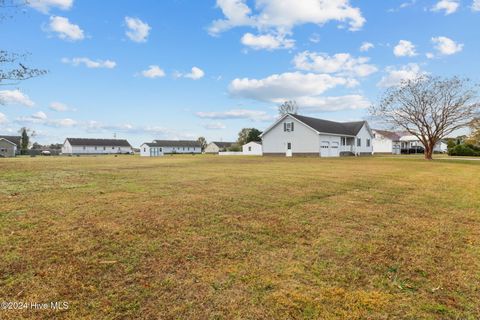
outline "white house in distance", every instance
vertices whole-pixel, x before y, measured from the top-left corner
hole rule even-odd
[[[197,141],[189,140],[155,140],[150,143],[143,143],[140,147],[140,155],[146,157],[154,157],[161,156],[169,154],[202,154],[202,148],[201,144]]]
[[[62,154],[77,155],[85,154],[85,155],[118,154],[132,154],[133,152],[132,147],[128,141],[123,139],[101,139],[79,138],[67,138],[64,143],[62,147]]]
[[[220,152],[226,151],[229,148],[236,143],[234,142],[210,142],[205,149],[204,152],[208,154],[217,154]]]
[[[352,122],[347,122],[343,123],[325,120],[293,114],[285,114],[261,134],[264,155],[307,156],[334,157],[350,155],[371,155],[373,151],[372,144],[373,134],[366,121]]]
[[[415,136],[407,132],[396,132],[376,129],[371,131],[374,131],[373,150],[374,154],[401,154],[403,149],[405,154],[407,150],[416,147],[420,147],[424,148],[423,143]],[[438,142],[434,148],[434,152],[442,153],[447,152],[447,144],[443,141]]]
[[[0,136],[0,157],[16,157],[14,156],[20,153],[21,145],[21,137],[19,136]]]
[[[242,154],[245,155],[263,155],[262,144],[261,142],[252,141],[242,146]]]
[[[381,130],[377,130],[372,130],[374,135],[373,146],[373,150],[374,154],[401,154],[401,144],[400,139],[402,135],[399,133],[389,131]]]

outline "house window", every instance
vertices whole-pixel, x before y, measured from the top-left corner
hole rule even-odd
[[[103,150],[106,150],[106,147],[103,147]]]
[[[346,146],[346,137],[342,137],[341,140],[341,144],[342,146]]]
[[[83,150],[86,150],[86,146],[83,146]]]
[[[116,147],[112,146],[112,150],[116,149],[114,148]]]
[[[360,147],[361,147],[361,138],[357,138],[357,146]]]
[[[371,143],[370,139],[367,139],[366,142],[367,147],[370,147]]]
[[[291,142],[287,143],[287,150],[291,150],[291,143],[289,143]]]
[[[284,125],[284,132],[293,132],[294,130],[294,123],[292,122],[285,122]]]
[[[146,148],[144,146],[143,150],[144,149],[143,151],[146,152]]]
[[[162,152],[162,148],[159,148],[159,151]]]
[[[252,151],[252,149],[249,145],[248,150],[248,151]]]
[[[94,149],[97,150],[97,146],[95,146]]]

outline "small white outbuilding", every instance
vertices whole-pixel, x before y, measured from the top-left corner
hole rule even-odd
[[[242,146],[243,154],[244,155],[256,155],[260,156],[263,155],[262,144],[263,143],[259,142],[252,141]]]

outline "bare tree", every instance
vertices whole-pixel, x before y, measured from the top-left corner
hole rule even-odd
[[[442,139],[458,129],[468,126],[479,110],[478,97],[478,85],[471,84],[469,80],[456,77],[450,78],[442,78],[430,76],[420,76],[415,79],[402,82],[400,86],[388,89],[384,94],[378,105],[372,106],[370,111],[373,116],[381,119],[390,124],[392,128],[405,130],[419,139],[425,147],[425,159],[431,160],[435,145]]]
[[[278,107],[279,114],[282,115],[289,113],[293,114],[297,114],[298,112],[298,106],[295,100],[289,100],[291,101],[286,101]]]
[[[27,54],[21,54],[13,53],[0,49],[0,85],[16,85],[18,82],[43,75],[48,71],[39,69],[27,67],[24,63]],[[12,10],[16,10],[28,4],[28,1],[18,0],[0,0],[0,21],[14,16]]]
[[[4,50],[0,50],[0,85],[12,85],[16,84],[21,81],[46,74],[45,70],[27,67],[20,61],[25,58],[26,55],[22,55],[14,53],[10,53]]]

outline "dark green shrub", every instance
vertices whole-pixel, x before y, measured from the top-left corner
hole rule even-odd
[[[480,156],[480,148],[472,145],[464,144],[460,144],[448,150],[448,154],[451,156]]]

